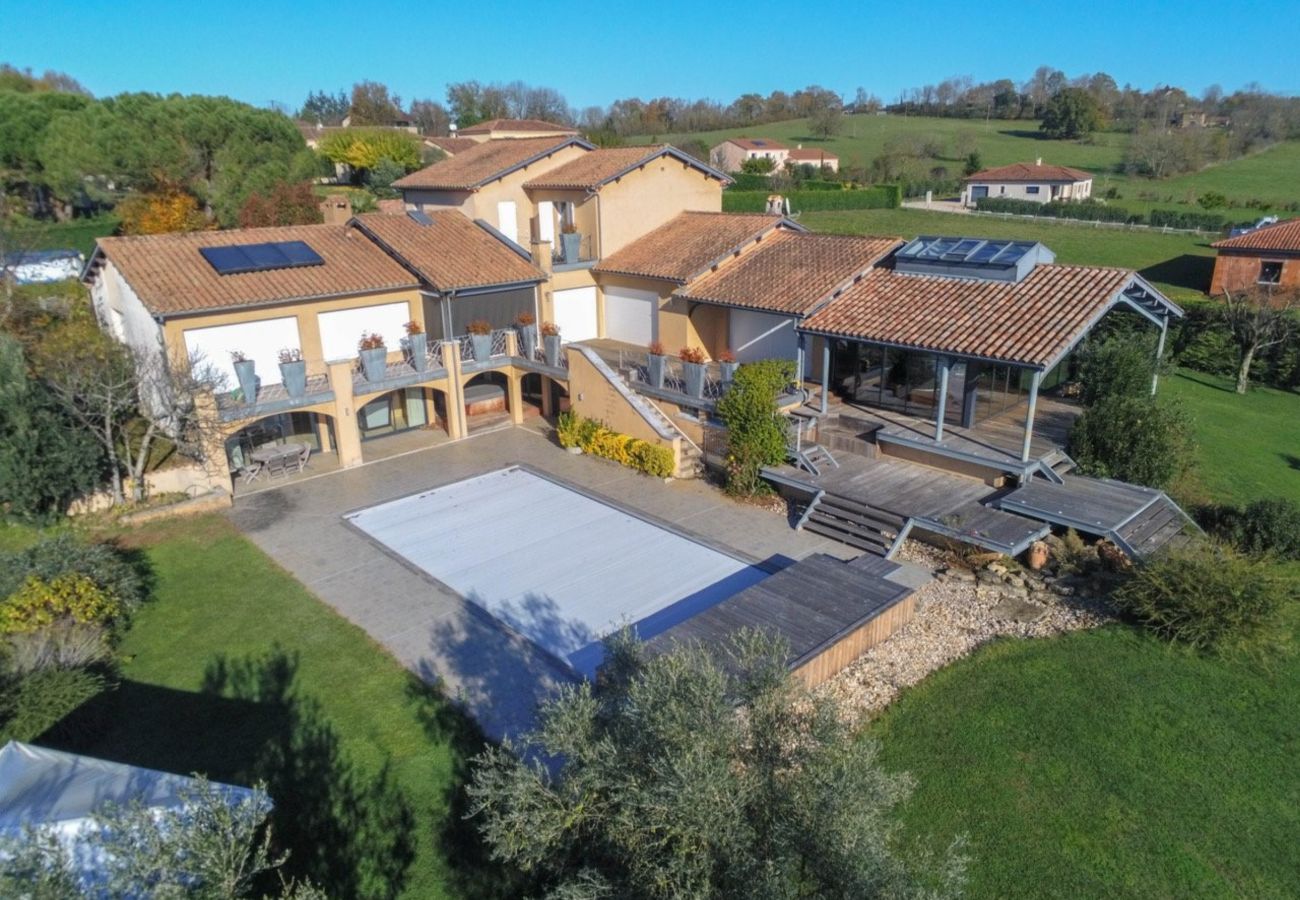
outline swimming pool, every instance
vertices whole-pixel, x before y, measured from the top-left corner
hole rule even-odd
[[[554,480],[519,467],[509,467],[348,514],[344,519],[397,555],[483,609],[583,675],[591,678],[603,657],[601,639],[624,624],[632,625],[643,640],[650,638],[768,576],[755,565]]]

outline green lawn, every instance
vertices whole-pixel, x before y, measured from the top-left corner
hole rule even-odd
[[[1164,234],[1157,231],[1112,229],[1046,219],[1004,219],[911,209],[805,212],[799,222],[815,230],[839,233],[893,235],[908,238],[921,234],[943,234],[1039,240],[1056,253],[1058,261],[1065,263],[1114,266],[1136,269],[1175,300],[1203,298],[1212,274],[1214,252],[1207,237],[1184,234]]]
[[[1162,380],[1163,395],[1181,400],[1193,416],[1198,447],[1198,480],[1215,501],[1242,503],[1255,499],[1281,496],[1300,502],[1300,394],[1255,386],[1244,397],[1236,394],[1231,379],[1183,369]]]
[[[933,675],[907,693],[869,729],[883,741],[883,763],[913,773],[920,786],[904,812],[907,832],[941,842],[963,833],[970,839],[970,897],[1152,898],[1289,897],[1300,882],[1300,778],[1295,761],[1300,742],[1300,661],[1294,653],[1266,668],[1186,653],[1126,627],[1114,626],[1051,640],[999,642]]]
[[[453,810],[464,761],[480,744],[472,727],[435,693],[422,687],[360,630],[337,616],[218,516],[169,522],[123,536],[143,554],[156,579],[154,598],[137,617],[121,648],[123,686],[77,714],[91,726],[73,726],[67,745],[92,754],[181,772],[202,771],[240,783],[266,777],[275,800],[291,810],[299,861],[342,896],[348,893],[347,878],[373,881],[405,868],[405,898],[470,897],[484,874],[472,864],[475,848],[465,840],[469,831]],[[390,781],[385,787],[378,777],[386,765]],[[412,819],[398,815],[404,800]]]
[[[35,249],[76,249],[88,258],[94,249],[95,239],[113,234],[119,225],[119,219],[106,215],[88,219],[78,219],[67,222],[44,224],[27,234],[20,233],[15,242],[20,246],[29,246]]]

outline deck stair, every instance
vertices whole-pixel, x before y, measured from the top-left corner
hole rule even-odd
[[[1161,491],[1158,497],[1131,519],[1115,530],[1114,539],[1133,557],[1142,558],[1163,549],[1174,549],[1185,545],[1195,539],[1197,528],[1177,504]]]
[[[789,454],[797,466],[816,476],[822,473],[823,468],[839,468],[839,464],[829,450],[819,444],[804,444],[800,446],[793,446],[789,448]]]
[[[1037,473],[1053,483],[1064,484],[1063,476],[1071,472],[1077,467],[1077,463],[1061,448],[1054,448],[1039,459]]]
[[[796,528],[810,531],[856,548],[878,557],[889,558],[901,544],[910,528],[910,520],[854,499],[826,491],[818,491],[804,509]]]

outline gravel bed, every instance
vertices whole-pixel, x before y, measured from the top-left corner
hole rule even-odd
[[[996,563],[975,572],[956,563],[950,554],[916,541],[907,541],[897,558],[927,568],[937,576],[915,593],[917,610],[913,621],[861,656],[820,688],[839,698],[847,712],[857,720],[869,719],[889,705],[904,688],[916,684],[932,672],[964,656],[991,639],[1004,636],[1038,638],[1097,626],[1113,619],[1103,602],[1092,595],[1085,584],[1069,579],[1045,579],[1014,566]]]

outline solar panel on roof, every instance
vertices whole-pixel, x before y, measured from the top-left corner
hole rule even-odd
[[[308,266],[323,265],[325,261],[304,241],[287,241],[199,248],[200,253],[219,275],[238,274]]]
[[[751,142],[755,146],[761,147],[766,146],[766,140],[756,139]]]

